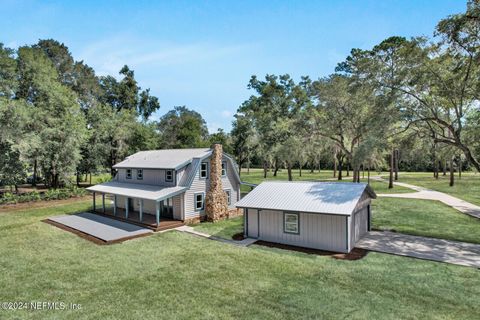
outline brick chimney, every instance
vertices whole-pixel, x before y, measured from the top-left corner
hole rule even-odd
[[[210,174],[209,178],[210,182],[209,190],[207,192],[205,202],[205,208],[208,221],[217,221],[227,216],[228,210],[227,196],[223,189],[222,180],[222,163],[223,149],[221,144],[213,144],[211,148],[213,150],[210,162]]]

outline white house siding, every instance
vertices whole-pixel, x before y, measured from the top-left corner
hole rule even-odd
[[[300,231],[298,235],[294,234],[284,233],[283,224],[284,215],[282,211],[261,210],[259,214],[259,239],[266,241],[317,249],[338,252],[348,252],[347,243],[347,216],[310,213],[300,213],[299,219],[300,219],[299,225]],[[248,230],[249,236],[255,237],[257,219],[252,219],[256,216],[252,209],[248,209]]]
[[[186,191],[185,196],[185,219],[194,218],[199,217],[205,215],[204,210],[200,211],[195,211],[194,206],[194,195],[197,193],[202,193],[206,194],[209,188],[210,180],[208,179],[200,179],[200,170],[198,169],[193,180],[191,187]],[[222,177],[222,181],[223,189],[231,189],[231,201],[230,208],[235,208],[235,203],[239,200],[240,192],[240,185],[236,180],[234,172],[235,168],[232,167],[231,162],[227,158],[223,157],[223,161],[227,162],[227,173],[226,177]],[[201,162],[210,162],[210,158],[204,160]],[[209,163],[209,170],[211,166]]]
[[[132,179],[126,179],[126,169],[118,169],[117,177],[119,182],[128,183],[153,185],[166,186],[175,186],[175,170],[172,177],[174,177],[172,182],[165,182],[165,170],[161,169],[143,169],[143,179],[137,179],[137,174],[136,169],[132,169]]]

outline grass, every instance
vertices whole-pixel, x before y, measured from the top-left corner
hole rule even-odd
[[[75,235],[39,221],[51,215],[87,210],[91,201],[77,203],[49,208],[29,209],[0,214],[0,288],[0,301],[53,301],[81,304],[81,310],[46,311],[0,310],[0,319],[97,319],[133,318],[156,319],[280,319],[316,318],[397,319],[401,318],[472,319],[480,315],[480,273],[477,269],[370,252],[365,258],[355,261],[336,260],[325,256],[318,256],[253,246],[247,249],[213,241],[178,232],[166,232],[109,246],[98,246]]]
[[[460,241],[476,243],[480,243],[480,220],[462,213],[438,201],[411,199],[387,198],[379,198],[373,202],[372,210],[373,214],[372,219],[372,224],[373,228],[384,230],[394,230],[398,232],[415,235],[439,238]]]
[[[457,174],[455,177],[455,185],[452,187],[449,186],[449,175],[444,176],[440,173],[439,179],[434,179],[432,173],[421,173],[399,172],[399,182],[404,182],[434,190],[446,193],[472,203],[480,206],[480,174],[477,174],[470,172],[463,173],[460,180]]]
[[[282,170],[278,172],[276,177],[274,177],[272,172],[269,172],[266,179],[263,178],[263,169],[250,169],[250,173],[248,173],[243,169],[241,176],[242,181],[255,184],[259,184],[263,181],[288,181],[288,175],[286,170]],[[336,180],[332,179],[333,175],[333,171],[329,170],[322,170],[320,173],[316,171],[312,174],[309,169],[302,171],[302,175],[300,178],[298,170],[293,170],[293,181],[320,181],[339,182]],[[400,193],[413,192],[412,190],[404,187],[396,186],[392,189],[388,189],[388,184],[382,182],[370,180],[370,184],[376,193]],[[243,193],[247,193],[252,189],[248,186],[242,185],[241,189]],[[345,176],[342,182],[351,182],[354,177],[347,177]],[[367,178],[365,178],[360,181],[367,183]],[[372,175],[377,175],[376,171],[375,173],[371,173]]]
[[[214,223],[208,222],[203,222],[194,226],[194,229],[197,231],[202,232],[218,237],[231,240],[234,235],[239,233],[243,233],[243,216],[239,217],[235,217],[230,219],[219,221]]]

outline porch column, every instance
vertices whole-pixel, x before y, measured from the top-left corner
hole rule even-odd
[[[140,201],[139,206],[139,216],[140,222],[143,221],[143,199],[138,200]]]
[[[97,193],[93,192],[93,212],[97,211],[96,210],[96,201],[95,196],[96,198],[96,194]]]
[[[106,194],[102,193],[102,209],[104,214],[106,212],[105,207],[105,195]]]
[[[128,203],[128,199],[130,198],[126,197],[125,198],[125,218],[128,219],[129,210]]]
[[[113,212],[114,216],[116,216],[117,210],[117,197],[118,196],[114,195],[114,203]]]
[[[158,228],[160,221],[160,205],[159,201],[156,201],[156,222]]]

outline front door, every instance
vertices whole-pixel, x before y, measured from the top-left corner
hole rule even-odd
[[[129,198],[128,199],[128,206],[129,212],[133,212],[134,210],[134,204],[133,200],[135,199]]]
[[[173,206],[172,199],[170,198],[167,199],[160,202],[160,207],[161,217],[172,219],[173,219]]]

